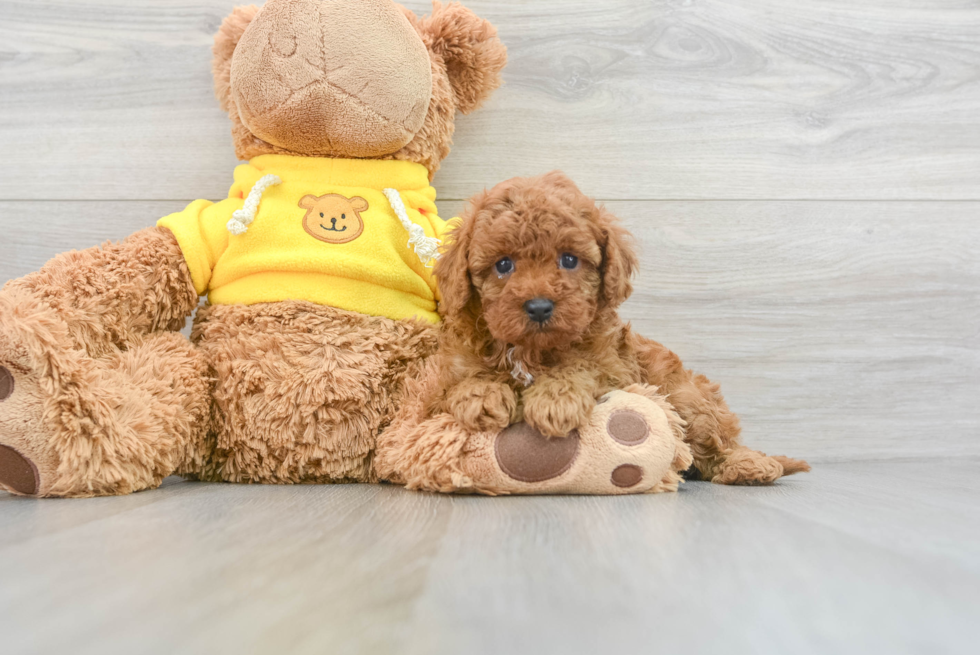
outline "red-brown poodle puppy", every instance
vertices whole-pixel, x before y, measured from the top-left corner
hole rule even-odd
[[[509,180],[473,198],[435,269],[442,295],[440,310],[445,320],[439,353],[440,391],[429,403],[430,412],[449,412],[469,431],[496,431],[522,419],[548,437],[562,437],[586,422],[596,403],[605,393],[640,382],[655,385],[668,397],[687,424],[687,437],[701,478],[724,484],[767,484],[784,475],[810,470],[806,462],[781,456],[770,457],[741,445],[738,417],[729,410],[715,383],[684,368],[679,357],[660,344],[632,332],[616,312],[632,291],[631,278],[638,264],[629,234],[610,213],[585,195],[561,172]]]

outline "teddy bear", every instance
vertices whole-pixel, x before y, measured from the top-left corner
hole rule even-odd
[[[122,494],[155,487],[171,473],[199,480],[276,483],[372,481],[375,438],[389,421],[402,384],[434,349],[438,294],[430,267],[444,223],[437,214],[431,180],[451,146],[457,114],[474,112],[500,84],[507,53],[493,26],[459,4],[434,3],[431,15],[421,17],[389,0],[268,0],[264,5],[234,8],[215,35],[213,71],[217,100],[228,113],[238,166],[227,198],[217,203],[201,200],[118,243],[58,256],[37,272],[7,283],[0,292],[0,487],[23,495],[73,497]],[[191,342],[178,333],[206,293],[209,302],[196,315]]]
[[[497,433],[462,434],[457,427],[421,440],[404,428],[379,443],[403,400],[402,427],[421,409],[413,405],[437,344],[440,294],[432,269],[448,226],[437,213],[431,181],[452,144],[456,115],[475,111],[500,84],[507,53],[493,26],[459,4],[433,3],[432,13],[422,18],[389,0],[269,0],[261,7],[236,7],[215,36],[213,70],[217,99],[229,116],[235,151],[240,161],[226,200],[200,200],[119,242],[59,255],[37,272],[9,282],[0,291],[0,489],[33,497],[85,497],[124,494],[156,487],[173,473],[193,480],[276,484],[392,481],[412,488],[483,493],[628,493],[673,490],[691,459],[679,417],[655,390],[640,387],[612,392],[574,439],[548,440],[521,422]],[[178,332],[197,309],[190,341]],[[415,460],[423,452],[427,468],[421,474]]]

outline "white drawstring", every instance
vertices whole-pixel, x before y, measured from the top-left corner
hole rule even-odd
[[[439,247],[442,242],[438,238],[426,236],[423,227],[411,221],[398,190],[391,188],[384,188],[383,192],[403,226],[411,234],[407,245],[412,246],[425,268],[431,268],[431,261],[440,258]]]
[[[268,187],[278,185],[282,182],[278,176],[269,174],[263,177],[257,181],[249,193],[242,209],[234,212],[231,219],[227,224],[228,231],[234,235],[240,235],[245,233],[249,225],[253,222],[263,195]]]

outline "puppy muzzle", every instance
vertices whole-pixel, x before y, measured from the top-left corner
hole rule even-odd
[[[539,325],[543,325],[553,316],[555,308],[555,302],[546,298],[534,298],[524,303],[523,308],[529,319],[533,322]]]

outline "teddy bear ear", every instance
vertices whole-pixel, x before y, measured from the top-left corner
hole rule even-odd
[[[314,208],[318,200],[317,196],[310,195],[306,195],[301,198],[298,204],[300,208],[309,210]]]
[[[258,12],[258,7],[254,5],[235,7],[231,14],[225,18],[214,38],[212,68],[216,96],[223,111],[229,111],[232,105],[231,90],[231,64],[234,51],[243,34]]]
[[[498,37],[494,26],[458,3],[444,5],[434,0],[432,14],[417,21],[416,25],[429,47],[444,60],[458,109],[465,114],[475,110],[502,84],[501,72],[507,62],[507,49]]]
[[[361,197],[355,197],[350,199],[351,205],[354,210],[358,212],[363,212],[369,209],[369,204],[367,200]]]

